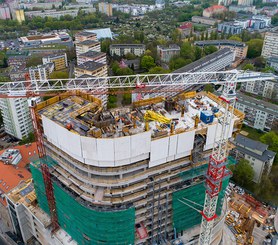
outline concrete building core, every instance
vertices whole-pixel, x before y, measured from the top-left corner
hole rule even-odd
[[[89,244],[147,244],[157,241],[163,237],[170,240],[175,233],[179,234],[201,222],[201,214],[178,201],[182,198],[186,198],[202,205],[205,197],[204,176],[207,169],[208,158],[214,145],[215,134],[218,139],[221,126],[217,119],[224,111],[223,104],[216,96],[210,93],[184,93],[170,100],[161,97],[135,102],[132,106],[117,108],[107,111],[102,109],[101,100],[78,91],[74,95],[68,93],[54,97],[37,105],[36,112],[38,120],[42,127],[45,140],[46,157],[33,163],[31,168],[39,205],[45,212],[49,212],[42,175],[40,171],[40,164],[45,163],[49,165],[53,180],[54,192],[58,221],[59,225],[79,244],[85,241]],[[234,113],[229,113],[233,124],[225,138],[233,137],[240,130],[244,115],[235,109]],[[221,191],[218,202],[217,214],[221,214],[224,195]],[[223,189],[228,182],[227,178],[223,184]]]

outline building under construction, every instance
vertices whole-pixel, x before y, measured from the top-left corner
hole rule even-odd
[[[211,93],[183,93],[170,100],[161,97],[135,102],[130,106],[107,110],[103,109],[101,101],[91,95],[78,91],[57,96],[36,105],[36,117],[44,137],[45,157],[33,162],[31,167],[38,203],[41,209],[52,217],[52,225],[55,229],[62,228],[79,244],[117,244],[121,245],[138,244],[166,244],[184,231],[201,223],[202,216],[198,210],[202,210],[205,196],[204,177],[207,171],[208,159],[221,127],[217,119],[224,113],[224,103]],[[240,130],[244,115],[236,109],[229,112],[232,124],[227,133],[226,138],[233,137]],[[221,215],[225,189],[229,180],[229,174],[223,181],[222,190],[219,195],[217,207],[217,215]],[[42,168],[46,163],[48,167],[48,181]]]

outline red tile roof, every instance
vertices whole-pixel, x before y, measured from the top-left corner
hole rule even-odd
[[[17,186],[21,181],[24,181],[30,178],[31,178],[31,173],[25,168],[28,163],[30,163],[30,157],[34,157],[38,156],[38,152],[36,143],[33,143],[29,145],[15,146],[11,148],[13,149],[17,149],[19,150],[22,157],[20,161],[16,166],[12,165],[7,165],[0,161],[0,194],[7,193]],[[6,205],[5,201],[1,198],[0,197],[0,202],[4,205]],[[5,150],[0,151],[0,156],[6,150],[8,149],[3,149]]]
[[[185,29],[192,28],[192,23],[190,22],[186,22],[182,24],[181,24],[179,28],[180,29]]]
[[[223,11],[227,10],[227,8],[221,5],[216,5],[209,7],[204,10],[205,11],[209,12],[213,12],[217,10],[223,10]]]

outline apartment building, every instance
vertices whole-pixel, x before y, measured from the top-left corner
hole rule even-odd
[[[210,7],[209,7],[203,10],[203,17],[207,17],[209,18],[213,16],[213,15],[218,13],[222,13],[228,10],[227,9],[227,8],[223,6],[219,5],[215,5]]]
[[[97,40],[97,34],[90,32],[84,31],[80,31],[82,32],[77,32],[79,33],[75,34],[75,42],[78,43],[88,40],[98,41]]]
[[[180,55],[180,47],[178,45],[174,44],[168,46],[158,45],[157,48],[157,52],[158,56],[162,62],[169,62],[171,58],[175,56]]]
[[[273,164],[276,153],[272,151],[268,150],[268,145],[262,143],[258,141],[256,141],[246,137],[239,134],[240,135],[237,135],[233,143],[236,147],[232,150],[231,155],[237,159],[237,160],[244,159],[248,160],[254,171],[254,176],[253,181],[256,183],[260,183],[262,175],[265,174],[269,174],[271,170],[271,168]]]
[[[5,130],[6,133],[15,137],[16,138],[21,140],[23,137],[27,137],[29,133],[33,132],[33,127],[31,119],[30,110],[29,112],[28,102],[26,98],[1,98],[0,101],[1,115],[2,113],[3,122]]]
[[[69,66],[68,65],[67,55],[68,54],[64,53],[56,54],[49,55],[47,56],[42,58],[43,63],[44,65],[48,63],[53,63],[54,65],[54,69],[55,71],[60,70],[62,70]]]
[[[87,75],[94,76],[103,77],[107,76],[107,65],[93,61],[88,61],[84,63],[76,66],[75,69],[75,77],[77,77],[77,78],[83,75]]]
[[[186,38],[186,37],[190,36],[191,32],[192,34],[194,30],[194,27],[192,23],[190,22],[185,22],[181,24],[177,29],[180,33],[182,38]]]
[[[233,22],[222,22],[224,23],[219,23],[218,26],[218,32],[219,32],[227,34],[233,34],[231,35],[240,34],[242,32],[243,28],[239,25]]]
[[[108,16],[113,16],[113,12],[112,5],[111,3],[100,2],[99,4],[98,2],[98,6],[99,12],[100,12]]]
[[[256,129],[259,129],[263,131],[270,131],[274,124],[278,119],[278,106],[274,104],[260,100],[254,98],[243,94],[244,93],[238,93],[237,96],[238,99],[236,103],[235,108],[236,108],[244,113],[245,113],[245,117],[244,122],[245,124]]]
[[[264,39],[264,42],[262,50],[262,55],[264,58],[277,57],[278,57],[278,30],[271,32],[266,32]]]
[[[111,56],[115,55],[119,56],[123,56],[129,53],[133,54],[137,56],[140,56],[144,54],[146,49],[146,46],[143,44],[113,44],[111,45],[110,46],[110,54]]]
[[[46,80],[48,79],[50,74],[54,71],[54,67],[55,67],[54,63],[46,63],[46,64],[35,66],[37,67],[30,67],[29,69],[29,73],[30,79],[31,81],[36,80]]]
[[[241,86],[240,90],[246,92],[261,96],[265,98],[272,99],[278,99],[278,81],[269,81],[265,80],[267,81],[256,82],[252,82],[242,83]]]
[[[91,40],[86,40],[79,43],[76,43],[76,53],[77,57],[81,54],[85,53],[89,51],[93,51],[100,52],[101,50],[100,43],[99,41]]]
[[[253,0],[238,0],[238,5],[241,6],[252,6],[253,4]]]
[[[106,53],[93,51],[88,51],[88,52],[81,54],[77,57],[77,64],[79,65],[88,61],[94,61],[102,64],[106,64],[107,62]]]
[[[242,60],[244,60],[246,57],[248,49],[248,45],[247,45],[243,42],[236,41],[230,40],[208,40],[206,41],[195,41],[194,44],[196,46],[202,47],[202,48],[206,46],[215,46],[219,49],[228,48],[234,51],[235,53],[236,58],[238,58]]]
[[[271,57],[267,59],[267,65],[273,68],[274,68],[275,71],[278,71],[278,57]]]

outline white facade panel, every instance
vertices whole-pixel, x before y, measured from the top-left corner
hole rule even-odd
[[[177,159],[191,155],[191,150],[183,152],[182,152],[175,155],[175,161]]]
[[[149,164],[151,168],[152,162],[159,160],[164,159],[164,162],[166,162],[166,158],[168,155],[169,141],[169,137],[165,137],[165,138],[158,139],[151,142],[151,147],[150,162]]]
[[[207,134],[206,143],[204,147],[204,150],[212,149],[214,144],[215,135],[217,128],[217,124],[212,124],[214,125],[208,125]]]
[[[151,143],[151,131],[149,131],[147,132],[141,133],[136,135],[132,135],[131,138],[131,157],[135,157],[148,153],[150,153]]]
[[[173,135],[169,137],[169,143],[168,156],[173,156],[175,155],[177,151],[177,147],[178,135]]]
[[[184,133],[178,134],[177,150],[177,154],[187,152],[187,151],[191,151],[193,148],[194,143],[195,131],[189,131]]]
[[[115,138],[114,140],[115,154],[115,161],[119,160],[130,159],[131,153],[131,143],[130,136],[126,136],[126,137]]]
[[[98,160],[97,142],[97,139],[94,138],[81,136],[81,137],[82,155],[84,159],[88,159],[96,161]],[[85,161],[86,163],[86,160]]]
[[[102,163],[106,161],[113,161],[112,166],[114,166],[115,155],[114,152],[114,139],[97,139],[97,146],[98,156],[98,160],[102,162]]]

